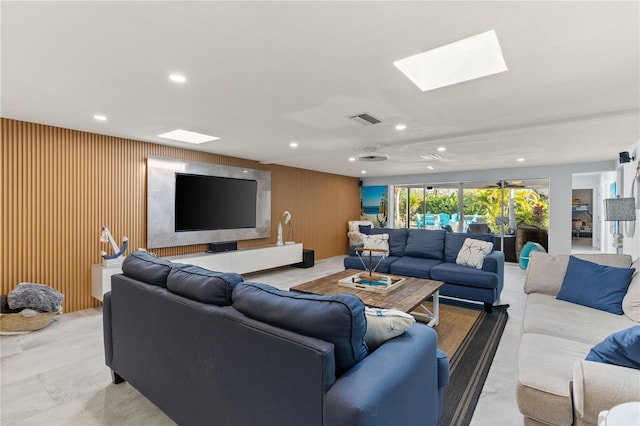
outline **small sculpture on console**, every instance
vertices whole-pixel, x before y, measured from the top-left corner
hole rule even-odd
[[[124,259],[123,255],[126,250],[128,246],[128,239],[125,235],[122,239],[123,243],[120,247],[118,247],[107,226],[102,226],[102,231],[100,237],[100,242],[105,243],[110,243],[113,249],[114,254],[110,255],[105,251],[100,251],[103,258],[103,266],[113,266],[121,264]]]

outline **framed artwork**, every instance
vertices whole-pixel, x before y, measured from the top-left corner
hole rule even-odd
[[[373,222],[376,227],[385,227],[387,223],[387,214],[388,186],[363,186],[361,189],[361,220],[369,220]]]

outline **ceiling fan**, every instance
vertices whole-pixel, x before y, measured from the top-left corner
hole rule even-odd
[[[520,181],[510,182],[503,180],[496,182],[496,184],[492,185],[486,185],[485,188],[525,188],[525,186],[519,183],[522,182]]]

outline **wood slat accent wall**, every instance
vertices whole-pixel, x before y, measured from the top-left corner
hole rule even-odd
[[[1,193],[0,268],[1,294],[6,294],[20,282],[25,281],[47,284],[65,295],[63,310],[68,312],[99,306],[100,302],[91,297],[90,265],[101,262],[100,250],[112,251],[108,245],[98,242],[102,225],[108,225],[117,242],[125,235],[129,238],[130,250],[146,246],[146,157],[155,156],[266,170],[272,170],[272,238],[238,242],[239,247],[249,247],[275,243],[278,219],[285,209],[293,214],[295,240],[315,250],[316,259],[344,254],[347,249],[346,222],[359,216],[359,179],[280,166],[264,165],[254,161],[19,121],[2,118],[0,158]],[[159,257],[205,251],[206,245],[174,247],[153,250]]]

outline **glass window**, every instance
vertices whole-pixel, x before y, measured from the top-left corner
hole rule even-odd
[[[532,179],[491,182],[468,182],[460,183],[395,186],[394,223],[395,228],[411,228],[444,229],[455,232],[491,232],[502,235],[514,233],[519,225],[532,225],[544,229],[548,226],[548,179]]]

